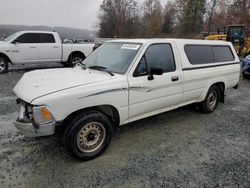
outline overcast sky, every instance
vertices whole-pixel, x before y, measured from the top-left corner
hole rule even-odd
[[[99,13],[99,7],[103,0],[0,0],[0,24],[10,24],[33,25],[63,26],[78,28],[95,30],[96,29],[98,13]],[[161,0],[162,4],[166,3],[168,0]],[[138,0],[141,2],[144,0]]]

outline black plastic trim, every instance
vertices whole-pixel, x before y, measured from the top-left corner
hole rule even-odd
[[[184,68],[183,67],[182,71],[186,71],[199,69],[203,69],[216,67],[227,66],[231,65],[240,64],[240,62],[236,62],[234,63],[220,64],[214,65],[202,66],[198,67]]]

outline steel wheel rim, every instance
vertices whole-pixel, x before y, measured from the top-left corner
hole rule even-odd
[[[82,152],[89,153],[93,152],[99,149],[104,142],[106,137],[106,131],[104,127],[101,123],[95,122],[90,122],[82,127],[82,128],[79,132],[77,138],[77,145],[78,149]]]
[[[77,65],[77,64],[82,62],[84,60],[82,58],[78,57],[74,57],[72,63],[72,65],[73,67]]]
[[[6,67],[5,63],[2,61],[0,61],[0,72],[4,71]]]
[[[207,102],[208,106],[208,107],[210,110],[214,109],[217,103],[217,97],[218,99],[216,91],[213,91],[209,94]]]

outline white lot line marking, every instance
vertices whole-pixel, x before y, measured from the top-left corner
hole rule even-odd
[[[9,97],[0,97],[0,102],[3,101],[8,101],[17,99],[17,97],[13,96]]]

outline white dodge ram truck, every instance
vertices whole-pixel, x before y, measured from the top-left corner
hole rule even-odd
[[[119,126],[144,118],[181,107],[195,102],[203,113],[210,113],[215,110],[219,102],[224,102],[224,94],[227,88],[237,88],[240,76],[240,61],[231,43],[219,41],[172,39],[134,39],[132,40],[119,40],[106,42],[89,56],[79,65],[73,68],[46,70],[39,70],[27,73],[22,77],[15,87],[14,91],[21,106],[20,114],[15,124],[16,128],[22,131],[28,136],[42,136],[53,135],[59,130],[64,132],[64,144],[72,153],[81,159],[86,160],[96,157],[106,150],[111,140],[114,127]]]
[[[73,66],[78,63],[85,59],[93,50],[94,44],[87,44],[89,43],[81,44],[62,44],[61,40],[57,32],[33,31],[21,31],[11,35],[3,41],[0,41],[0,73],[4,73],[8,71],[8,67],[9,63],[14,64],[25,64],[32,63],[32,64],[49,62],[50,63],[56,62],[60,62],[67,66]]]

